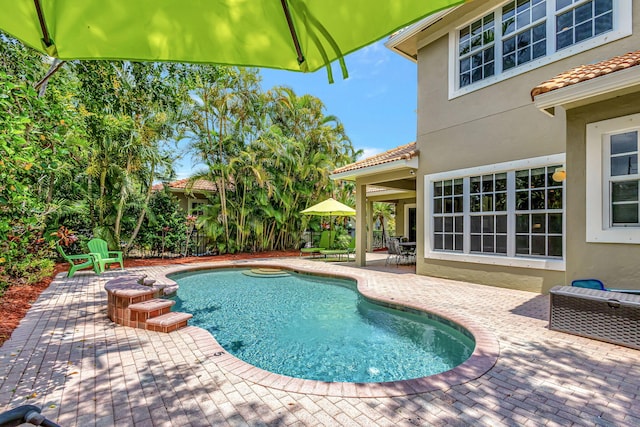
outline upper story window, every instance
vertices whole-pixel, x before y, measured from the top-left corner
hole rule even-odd
[[[507,3],[502,9],[502,27],[503,33],[502,52],[503,70],[509,69],[546,55],[547,46],[546,19],[546,0],[520,0]]]
[[[451,96],[456,96],[543,65],[631,34],[632,0],[514,0],[506,3],[457,30],[452,36],[457,41],[456,58],[456,78],[451,89]]]
[[[495,74],[495,25],[494,14],[492,13],[460,30],[459,43],[460,65],[460,86],[462,87],[478,81]]]
[[[558,50],[609,31],[613,29],[613,0],[592,0],[588,1],[572,0],[556,0],[556,9],[558,12],[556,16],[556,46]]]

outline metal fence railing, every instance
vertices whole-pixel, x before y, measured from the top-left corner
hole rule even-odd
[[[374,230],[373,233],[373,239],[372,246],[374,250],[388,247],[388,234],[384,232],[381,230]]]
[[[200,231],[193,231],[188,240],[188,246],[186,237],[178,246],[175,245],[171,247],[162,244],[162,239],[159,237],[157,241],[150,245],[135,244],[130,250],[128,255],[131,257],[150,258],[174,258],[182,256],[197,256],[212,255],[214,251],[211,249],[209,240],[205,233]]]

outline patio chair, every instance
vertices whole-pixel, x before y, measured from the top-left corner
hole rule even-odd
[[[335,233],[333,231],[329,231],[325,230],[326,231],[322,231],[319,242],[317,247],[304,247],[300,249],[300,257],[304,254],[311,254],[313,257],[316,254],[320,254],[322,250],[326,250],[330,249],[333,242],[334,237]]]
[[[69,263],[70,267],[66,277],[72,278],[77,270],[92,267],[96,274],[100,274],[100,269],[95,256],[91,254],[87,254],[69,255],[65,253],[62,247],[58,244],[56,244],[56,248],[59,253],[63,258],[63,259]],[[76,261],[81,261],[77,263]]]
[[[388,245],[388,256],[385,261],[385,265],[388,265],[391,261],[395,259],[396,266],[398,265],[401,257],[400,243],[400,239],[397,237],[391,237],[387,239]]]
[[[108,249],[107,242],[101,239],[95,238],[88,242],[88,247],[90,251],[95,257],[100,269],[100,273],[104,272],[109,265],[119,263],[121,268],[124,269],[123,262],[123,255],[122,251],[109,251]]]
[[[604,284],[601,280],[597,279],[579,279],[572,281],[571,286],[576,287],[592,289],[606,291],[623,293],[640,295],[640,290],[626,289],[620,289],[606,288]]]
[[[339,260],[343,255],[347,255],[346,256],[348,262],[350,258],[350,254],[355,253],[355,238],[351,238],[348,245],[346,249],[324,249],[319,252],[326,257],[328,255],[337,255]]]

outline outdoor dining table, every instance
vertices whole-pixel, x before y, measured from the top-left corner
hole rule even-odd
[[[407,253],[409,252],[413,252],[413,262],[409,262],[412,264],[415,263],[415,250],[417,245],[415,241],[411,242],[400,242],[399,244],[403,251],[403,252]]]
[[[416,244],[415,240],[414,242],[401,242],[399,243],[402,247],[410,249],[415,248],[417,244]]]

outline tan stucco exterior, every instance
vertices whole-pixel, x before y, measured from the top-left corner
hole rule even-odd
[[[605,282],[609,287],[616,288],[640,289],[640,244],[587,243],[586,239],[586,150],[585,145],[587,124],[604,120],[640,113],[640,92],[632,94],[567,110],[567,153],[566,157],[567,175],[567,194],[566,198],[567,232],[566,246],[567,250],[566,263],[566,273],[567,281],[583,278],[597,278]]]
[[[361,266],[366,265],[366,253],[372,251],[373,233],[373,201],[392,203],[396,203],[396,230],[404,230],[405,223],[404,212],[404,204],[416,204],[415,175],[410,172],[415,170],[416,163],[402,163],[386,171],[376,171],[370,174],[362,173],[355,179],[356,185],[356,265]],[[367,194],[367,185],[379,185],[385,183],[386,192],[376,192]]]
[[[562,109],[552,118],[540,112],[531,102],[530,90],[541,82],[576,65],[595,62],[638,48],[640,29],[640,1],[633,5],[633,35],[554,62],[449,100],[449,80],[455,71],[449,69],[449,31],[478,17],[502,1],[468,2],[416,36],[418,75],[418,105],[417,146],[421,153],[416,190],[418,211],[418,248],[417,273],[470,281],[537,292],[545,292],[555,285],[566,283],[565,272],[473,263],[445,261],[425,258],[424,223],[430,219],[425,214],[425,193],[423,175],[561,153],[566,151],[566,118]],[[584,243],[584,226],[575,223],[573,217],[566,230],[568,236],[565,254],[567,265],[573,265],[567,275],[569,279],[578,274],[579,265],[591,262],[612,250],[610,245],[590,247]],[[569,217],[569,209],[576,210],[580,202],[578,194],[567,200],[565,219]],[[573,177],[567,181],[567,189],[578,185]],[[640,255],[640,248],[635,248],[634,256]],[[573,132],[578,124],[572,125],[568,132]],[[580,153],[576,149],[570,162]],[[569,171],[577,165],[567,164]],[[573,250],[577,250],[576,254],[566,257]],[[587,255],[584,262],[576,260]],[[580,228],[580,234],[573,235]]]
[[[199,194],[187,195],[184,191],[180,192],[171,191],[176,197],[179,203],[180,208],[186,213],[190,213],[190,204],[195,202],[200,203],[206,204],[209,202],[203,194]]]

